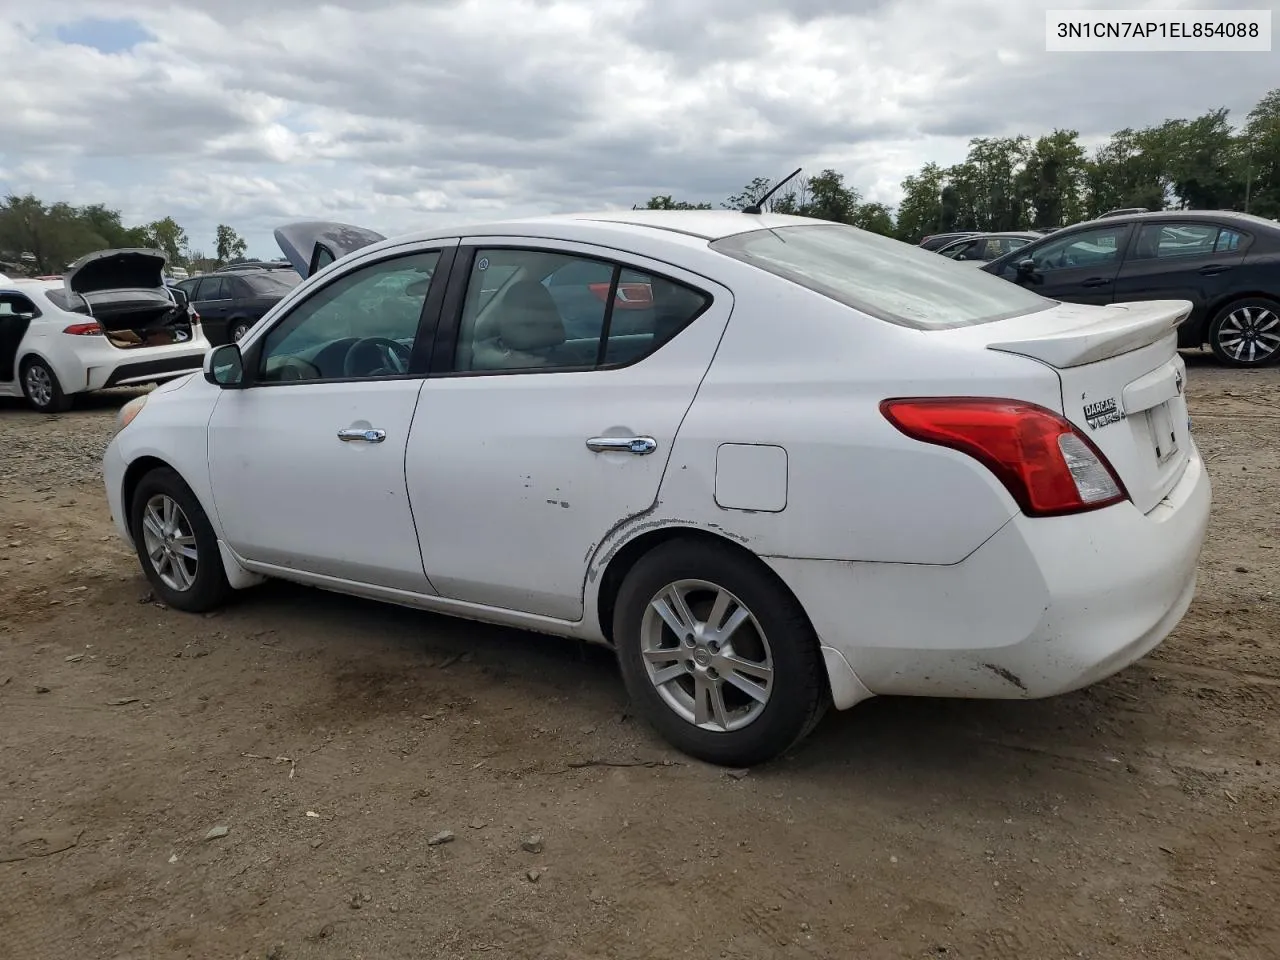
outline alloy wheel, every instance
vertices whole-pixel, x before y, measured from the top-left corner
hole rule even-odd
[[[34,363],[28,367],[25,376],[25,385],[28,396],[33,403],[40,407],[46,407],[52,402],[53,394],[53,384],[51,374],[42,364]]]
[[[1280,317],[1273,310],[1260,305],[1239,307],[1222,320],[1217,333],[1218,345],[1226,355],[1239,362],[1253,364],[1263,362],[1280,351]]]
[[[157,494],[148,499],[143,515],[142,528],[146,554],[156,574],[166,586],[178,592],[188,591],[195,581],[198,570],[198,554],[194,529],[178,502],[166,494]]]
[[[685,721],[708,731],[724,732],[742,729],[759,718],[770,700],[774,684],[774,667],[769,641],[755,616],[735,595],[715,584],[701,580],[679,580],[664,586],[647,604],[641,626],[641,652],[648,678],[666,705]]]

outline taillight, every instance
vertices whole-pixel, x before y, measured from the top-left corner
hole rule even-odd
[[[902,433],[919,441],[949,447],[977,459],[994,473],[1028,516],[1054,516],[1097,509],[1128,499],[1127,491],[1102,453],[1066,419],[1034,403],[994,398],[909,398],[883,401],[880,406],[883,415]]]
[[[65,327],[62,332],[66,334],[78,336],[94,336],[103,335],[103,330],[97,322],[76,323]]]
[[[191,308],[189,312],[190,314],[190,323],[193,325],[199,325],[201,322],[201,318],[194,308]]]

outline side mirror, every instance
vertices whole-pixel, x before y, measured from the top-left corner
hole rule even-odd
[[[1036,267],[1034,258],[1026,258],[1017,262],[1016,268],[1017,272],[1020,276],[1028,276],[1035,273]]]
[[[233,343],[219,346],[206,353],[203,370],[206,381],[225,389],[236,389],[245,386],[243,358],[238,345]]]

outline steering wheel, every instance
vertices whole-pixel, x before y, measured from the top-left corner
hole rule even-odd
[[[352,378],[391,374],[407,373],[411,353],[410,348],[399,342],[385,337],[369,337],[354,341],[346,352],[343,363],[343,377]]]

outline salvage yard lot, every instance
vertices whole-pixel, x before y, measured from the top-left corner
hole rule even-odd
[[[622,686],[607,651],[269,583],[218,616],[193,617],[156,606],[134,558],[113,536],[96,467],[124,393],[90,398],[62,417],[42,417],[0,400],[0,943],[11,957],[542,958],[998,958],[1274,958],[1280,938],[1280,778],[1280,372],[1231,372],[1191,354],[1188,388],[1196,434],[1216,486],[1197,599],[1181,627],[1153,656],[1089,691],[1031,704],[886,699],[830,716],[794,755],[741,777],[676,755],[628,713]],[[536,833],[541,852],[522,849]]]

